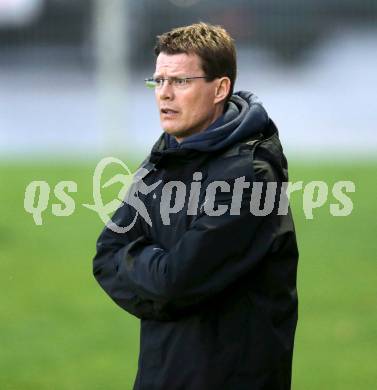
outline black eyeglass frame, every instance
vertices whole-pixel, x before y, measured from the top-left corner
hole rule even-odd
[[[148,88],[155,88],[159,85],[158,84],[156,80],[165,81],[166,81],[170,84],[175,81],[177,80],[184,81],[183,85],[187,85],[187,81],[189,80],[198,79],[205,79],[209,80],[208,76],[195,76],[191,77],[180,77],[156,78],[152,78],[154,77],[144,79],[145,82]]]

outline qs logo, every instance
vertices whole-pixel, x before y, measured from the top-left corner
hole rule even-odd
[[[328,203],[330,190],[333,200],[328,206],[331,216],[342,217],[350,215],[353,209],[353,201],[346,193],[355,192],[355,184],[351,181],[337,181],[330,189],[328,184],[322,181],[312,181],[304,185],[303,181],[293,182],[249,182],[245,180],[245,176],[236,178],[232,186],[226,181],[217,180],[206,184],[202,189],[202,172],[194,172],[191,184],[175,180],[164,183],[159,200],[159,211],[163,225],[170,225],[170,215],[178,213],[184,210],[190,215],[205,214],[209,216],[220,216],[226,213],[233,215],[240,215],[242,200],[249,202],[248,212],[256,216],[265,216],[275,211],[279,215],[286,215],[289,211],[289,203],[290,195],[296,191],[302,191],[302,208],[307,219],[314,219],[313,210],[321,208]],[[147,209],[139,195],[147,195],[153,191],[162,183],[161,179],[148,186],[143,180],[150,171],[154,168],[154,164],[147,164],[136,171],[134,175],[123,161],[114,157],[105,157],[97,164],[93,176],[93,204],[83,204],[81,205],[95,212],[110,229],[118,233],[125,233],[135,225],[138,215],[151,227],[152,221]],[[47,181],[32,181],[26,188],[25,192],[24,205],[25,210],[32,215],[36,225],[42,225],[42,214],[48,207],[51,189]],[[54,188],[54,195],[62,203],[53,203],[51,210],[54,216],[69,216],[75,211],[75,201],[68,193],[77,192],[77,184],[72,181],[60,181]],[[117,183],[121,183],[121,187],[116,198],[107,203],[103,201],[102,194],[103,190]],[[111,165],[116,165],[124,172],[116,174],[102,185],[103,174],[106,168]],[[124,218],[120,218],[115,214],[112,219],[110,215],[123,204],[127,204],[135,213],[130,213]],[[227,197],[229,202],[225,204],[216,203],[216,197],[220,193],[228,193]],[[199,208],[199,199],[201,193],[205,195],[202,203]],[[117,224],[117,220],[122,220],[125,226]],[[266,187],[263,202],[262,195],[264,186]],[[154,200],[157,194],[153,193]]]
[[[111,228],[114,232],[123,233],[129,231],[134,225],[139,214],[151,227],[152,222],[145,206],[138,196],[139,192],[146,195],[152,191],[160,184],[161,180],[148,186],[143,182],[143,178],[150,172],[144,168],[139,168],[133,176],[131,171],[123,161],[114,157],[104,157],[96,166],[93,176],[93,204],[83,204],[81,205],[97,213],[101,220]],[[45,181],[33,181],[25,188],[24,207],[25,211],[33,215],[33,218],[36,225],[43,225],[42,214],[48,207],[51,189],[49,184]],[[53,203],[51,209],[53,215],[58,216],[71,216],[75,210],[75,201],[68,193],[77,192],[77,184],[73,181],[60,181],[54,188],[54,195],[61,203]],[[124,203],[128,203],[136,212],[132,221],[126,226],[119,226],[110,219],[112,213]],[[121,183],[122,185],[117,197],[104,205],[101,191],[117,183]],[[103,173],[107,167],[112,164],[119,165],[125,173],[118,173],[101,185]]]

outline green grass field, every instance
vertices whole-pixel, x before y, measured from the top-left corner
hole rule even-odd
[[[82,203],[92,203],[92,175],[95,164],[60,164],[7,163],[0,163],[1,190],[0,195],[1,218],[0,223],[0,390],[58,390],[131,389],[136,371],[138,352],[138,320],[119,309],[105,295],[93,279],[91,261],[94,254],[95,241],[103,225],[96,213],[81,206]],[[293,390],[354,390],[375,389],[377,385],[376,354],[377,346],[377,287],[376,265],[377,255],[376,188],[377,162],[354,164],[302,164],[297,162],[290,165],[290,180],[299,181],[324,180],[330,185],[339,180],[353,180],[357,191],[350,195],[354,204],[353,213],[347,217],[332,217],[329,211],[329,203],[314,212],[314,220],[305,219],[302,207],[302,192],[293,194],[292,200],[300,251],[298,282],[300,305],[294,360]],[[36,226],[31,215],[25,212],[23,205],[25,187],[31,180],[46,180],[52,188],[61,180],[72,180],[78,182],[78,192],[72,195],[76,203],[76,211],[70,217],[57,217],[51,214],[51,204],[58,201],[52,192],[48,208],[43,214],[43,226]]]

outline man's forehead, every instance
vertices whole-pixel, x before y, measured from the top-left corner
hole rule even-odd
[[[186,73],[189,72],[198,71],[201,69],[201,65],[200,58],[195,54],[185,54],[187,53],[172,54],[160,53],[156,60],[156,67],[155,74],[167,73],[168,72],[172,74]]]

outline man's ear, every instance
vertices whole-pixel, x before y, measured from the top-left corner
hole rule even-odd
[[[230,90],[231,82],[229,78],[227,77],[223,77],[217,80],[217,84],[215,92],[215,97],[214,102],[215,104],[220,102],[226,99]]]

